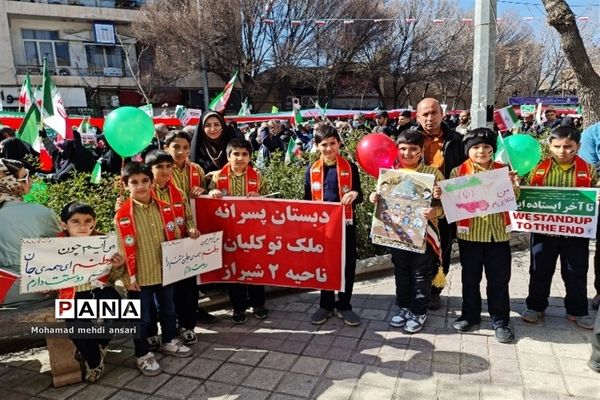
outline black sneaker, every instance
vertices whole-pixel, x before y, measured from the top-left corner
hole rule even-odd
[[[247,322],[247,318],[245,314],[245,312],[241,313],[234,312],[233,316],[232,317],[232,322],[237,325],[243,324]]]
[[[479,324],[479,322],[475,323],[473,323],[467,320],[462,317],[459,317],[453,324],[453,328],[459,332],[467,332],[471,330]]]
[[[216,322],[217,321],[217,317],[209,313],[203,309],[199,307],[197,309],[197,322],[205,324],[211,324]]]
[[[507,343],[511,342],[514,338],[514,335],[509,325],[500,325],[495,328],[495,336],[496,340],[500,343]]]
[[[263,307],[258,307],[253,309],[253,316],[258,319],[264,319],[268,318],[269,311],[267,308]]]

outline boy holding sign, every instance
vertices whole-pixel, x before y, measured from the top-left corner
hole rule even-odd
[[[175,216],[175,220],[181,233],[181,237],[189,237],[195,239],[199,237],[190,209],[188,201],[184,194],[176,185],[173,178],[174,160],[170,154],[162,150],[153,150],[145,156],[145,163],[151,168],[154,178],[154,183],[151,189],[156,198],[172,206]],[[198,291],[195,276],[175,283],[174,301],[180,330],[180,335],[186,345],[197,343],[197,337],[194,331],[196,324],[196,310],[198,303]],[[151,329],[151,334],[158,331]]]
[[[125,273],[123,268],[124,258],[118,253],[114,253],[111,258],[112,268],[109,274],[102,277],[92,283],[88,283],[74,287],[59,290],[59,299],[120,299],[119,295],[111,284]],[[62,237],[84,237],[102,234],[95,230],[96,222],[96,214],[92,206],[82,203],[73,202],[66,205],[61,211],[60,215],[62,231],[57,236]],[[104,370],[104,364],[103,360],[110,337],[99,339],[84,339],[72,337],[73,342],[85,364],[85,381],[90,382],[96,382],[101,376]],[[81,320],[74,320],[74,325],[92,325],[92,323]]]
[[[527,307],[520,317],[527,322],[536,323],[542,318],[547,307],[552,279],[559,256],[561,263],[561,274],[565,284],[566,294],[564,301],[566,312],[566,318],[582,328],[592,330],[594,324],[588,313],[587,284],[587,274],[589,266],[589,239],[585,238],[531,233],[530,242],[531,257],[529,291],[526,301]],[[559,126],[552,130],[549,140],[551,157],[540,162],[530,173],[527,180],[528,184],[532,186],[577,187],[598,187],[598,177],[595,167],[577,156],[581,134],[577,129],[571,126]]]
[[[421,216],[431,224],[427,230],[427,246],[424,254],[402,249],[391,249],[396,287],[396,303],[400,309],[392,318],[389,323],[392,327],[403,327],[407,333],[416,333],[422,329],[427,318],[427,310],[430,302],[432,275],[436,265],[440,264],[441,249],[439,243],[438,220],[444,214],[439,200],[433,200],[437,203],[431,207],[420,209]],[[400,132],[397,139],[398,153],[398,168],[410,170],[421,173],[433,175],[436,182],[445,179],[439,169],[423,164],[422,157],[424,142],[424,136],[416,130],[405,130]],[[374,204],[382,198],[378,193],[370,193],[369,200]],[[439,272],[443,274],[441,267]]]
[[[227,145],[226,150],[228,162],[222,169],[214,174],[209,189],[209,197],[220,198],[224,196],[240,196],[257,197],[261,195],[262,183],[261,175],[250,164],[252,149],[250,142],[239,138],[232,138]],[[234,324],[243,324],[247,322],[246,313],[248,305],[252,305],[254,317],[265,320],[268,316],[268,310],[265,306],[265,289],[263,285],[229,284],[228,290],[233,309],[232,320]]]
[[[160,374],[161,369],[149,347],[147,339],[151,323],[155,297],[158,302],[163,344],[160,349],[164,354],[180,357],[190,357],[192,352],[190,348],[180,343],[176,337],[176,315],[174,301],[174,285],[162,286],[162,265],[161,242],[180,239],[180,232],[177,226],[172,206],[156,198],[151,189],[153,177],[151,168],[139,162],[130,162],[124,166],[121,175],[123,184],[130,193],[130,198],[124,201],[116,212],[115,223],[120,246],[124,251],[130,282],[129,298],[141,299],[142,314],[141,318],[140,337],[134,339],[135,353],[138,367],[144,375],[153,376]]]
[[[481,303],[480,284],[484,269],[487,281],[488,310],[492,320],[496,340],[501,343],[507,343],[515,339],[509,323],[510,304],[509,295],[509,284],[511,273],[511,253],[509,244],[510,220],[508,212],[503,212],[457,221],[457,233],[460,255],[463,303],[461,315],[452,325],[458,332],[467,332],[481,322]],[[465,162],[451,171],[450,178],[475,174],[493,169],[505,168],[504,164],[494,162],[492,158],[496,148],[497,134],[488,128],[476,128],[466,134],[463,139],[464,150],[468,158]],[[510,173],[516,195],[518,178],[515,173]],[[434,197],[442,191],[437,186],[434,190]]]

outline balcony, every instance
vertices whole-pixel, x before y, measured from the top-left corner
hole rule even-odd
[[[57,76],[81,76],[85,77],[90,76],[117,77],[131,77],[132,75],[128,68],[108,67],[96,67],[94,66],[86,68],[70,67],[59,67],[50,66],[48,68],[50,75]],[[21,65],[16,65],[17,75],[24,75],[28,73],[33,76],[42,74],[42,65]]]
[[[49,66],[49,72],[53,77],[55,84],[59,87],[109,87],[132,88],[137,87],[136,82],[128,68],[102,67],[90,67],[86,68],[70,67],[60,67]],[[27,73],[31,76],[33,86],[41,83],[42,66],[36,65],[21,65],[16,65],[17,79],[21,83]]]
[[[146,0],[12,0],[15,1],[29,3],[39,3],[55,5],[60,5],[81,6],[88,7],[109,8],[132,9],[137,9],[146,4]]]

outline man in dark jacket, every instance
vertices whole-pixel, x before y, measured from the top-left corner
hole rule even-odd
[[[462,164],[466,158],[461,135],[442,123],[443,117],[442,109],[439,102],[432,98],[425,98],[417,105],[417,125],[416,129],[423,133],[425,138],[423,159],[425,164],[438,168],[447,179],[452,169]],[[455,224],[448,224],[445,218],[441,218],[439,222],[440,238],[442,250],[443,268],[445,275],[449,270],[452,240],[455,235],[456,229]],[[441,306],[440,298],[441,288],[432,287],[430,309],[435,310]]]

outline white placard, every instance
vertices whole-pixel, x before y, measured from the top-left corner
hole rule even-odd
[[[80,285],[94,281],[110,272],[111,266],[111,258],[118,250],[115,235],[104,236],[23,239],[21,247],[21,280],[20,293],[29,293],[56,290]]]
[[[191,277],[207,272],[222,268],[222,245],[223,231],[201,235],[198,239],[185,238],[162,243],[163,271],[163,286]]]

